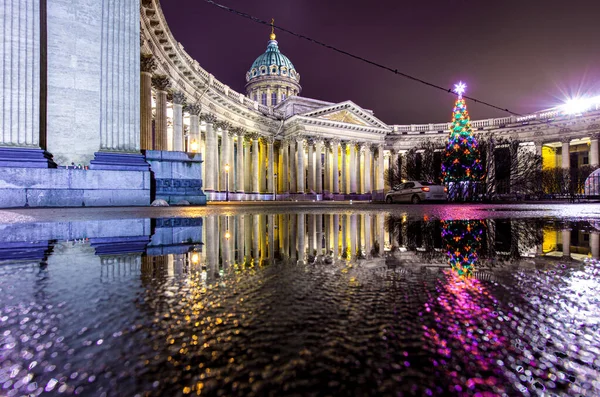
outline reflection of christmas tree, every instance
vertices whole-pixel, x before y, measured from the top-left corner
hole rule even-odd
[[[446,245],[448,260],[453,270],[457,273],[459,277],[468,277],[472,276],[478,258],[478,254],[484,234],[485,226],[484,222],[480,220],[456,220],[454,221],[442,221],[442,236],[443,240]]]
[[[466,86],[461,82],[455,86],[455,90],[458,94],[458,98],[455,104],[453,115],[451,131],[443,158],[442,165],[442,174],[445,182],[448,186],[449,190],[449,198],[453,200],[458,200],[471,199],[473,195],[472,191],[475,186],[474,182],[480,181],[483,176],[484,172],[480,154],[480,149],[471,129],[470,120],[465,101],[462,96]]]

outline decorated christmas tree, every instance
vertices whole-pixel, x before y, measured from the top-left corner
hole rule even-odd
[[[466,87],[465,83],[459,82],[455,87],[455,91],[458,95],[453,112],[451,129],[442,163],[442,174],[444,181],[447,186],[450,200],[463,200],[467,201],[474,199],[474,191],[478,182],[484,177],[484,170],[479,147],[471,129],[469,116],[464,98],[462,96]]]

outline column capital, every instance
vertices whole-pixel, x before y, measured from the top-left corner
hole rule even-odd
[[[214,114],[210,113],[204,113],[200,115],[201,120],[205,121],[208,124],[213,124],[217,121],[217,117]]]
[[[299,136],[295,136],[294,139],[296,142],[297,143],[303,143],[306,139],[307,138],[301,135],[297,135]]]
[[[222,120],[219,120],[214,123],[214,124],[216,128],[220,128],[221,130],[226,131],[230,130],[232,128],[232,124],[226,121]]]
[[[167,92],[170,88],[171,86],[171,82],[169,78],[167,76],[163,75],[152,76],[152,85],[159,91]]]
[[[195,102],[197,103],[190,104],[186,104],[185,108],[184,108],[190,115],[199,116],[201,111],[201,106],[199,102]]]
[[[246,133],[246,131],[244,128],[240,127],[235,127],[231,128],[230,132],[234,134],[239,137],[243,137]]]
[[[157,65],[156,60],[152,54],[141,54],[140,59],[140,70],[142,73],[146,73],[153,74],[157,67]]]
[[[181,91],[176,91],[174,92],[173,93],[173,103],[179,105],[185,105],[186,103],[186,98],[185,94]]]
[[[248,139],[254,141],[258,141],[260,137],[260,135],[256,132],[249,132],[245,135],[246,139]]]
[[[600,138],[600,132],[595,132],[597,133],[592,133],[590,137],[591,140],[599,140]]]
[[[341,141],[340,140],[339,138],[333,138],[329,140],[329,141],[332,146],[335,145],[339,145]]]

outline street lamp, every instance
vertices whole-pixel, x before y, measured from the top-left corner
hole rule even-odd
[[[276,201],[277,191],[277,173],[274,173],[274,201]]]
[[[229,201],[229,180],[228,173],[230,168],[229,164],[227,164],[225,165],[226,179],[226,201]]]
[[[191,151],[196,153],[198,150],[198,144],[196,140],[192,140],[191,144],[190,145]]]

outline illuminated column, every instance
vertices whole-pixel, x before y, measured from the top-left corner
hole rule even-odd
[[[381,256],[384,252],[385,242],[385,232],[384,215],[380,214],[376,214],[376,223],[377,221],[376,228],[377,238],[379,245],[379,253]]]
[[[365,193],[370,194],[372,191],[371,176],[372,178],[371,163],[372,165],[371,147],[368,143],[363,146],[364,150],[364,167],[363,171],[364,185],[364,189]]]
[[[592,258],[597,259],[599,258],[600,254],[600,234],[593,231],[590,235],[590,247],[592,255]]]
[[[141,88],[140,93],[140,118],[141,122],[140,127],[140,144],[142,150],[152,150],[152,75],[157,67],[155,58],[150,54],[143,54],[140,58],[140,70],[141,74],[140,79]]]
[[[350,156],[349,166],[350,186],[350,194],[354,194],[358,193],[357,185],[357,181],[358,177],[356,171],[357,154],[356,151],[356,143],[351,141],[349,150]]]
[[[599,155],[598,138],[599,138],[598,134],[593,134],[591,138],[590,151],[589,155],[590,161],[590,166],[594,167],[600,165],[599,162]]]
[[[216,162],[217,140],[216,132],[214,129],[214,124],[216,120],[215,116],[211,114],[202,114],[201,117],[206,123],[206,138],[205,163],[204,161],[205,173],[204,190],[207,192],[211,192],[215,191],[216,179],[215,181],[216,169]]]
[[[323,187],[322,185],[323,192],[331,193],[332,189],[331,185],[332,185],[331,165],[330,142],[326,142],[323,147],[324,151],[324,170]]]
[[[259,171],[258,175],[259,181],[259,185],[258,185],[260,193],[266,193],[266,138],[262,136],[259,140]]]
[[[562,243],[563,257],[570,257],[570,248],[571,234],[571,230],[565,230],[567,229],[563,230],[562,231]]]
[[[244,137],[244,192],[248,193],[252,192],[252,166],[251,149],[252,143],[251,134],[247,133]]]
[[[341,185],[340,189],[342,194],[346,194],[350,192],[348,190],[347,175],[347,147],[348,143],[346,142],[341,142]]]
[[[275,215],[271,214],[272,215],[268,215],[268,229],[267,233],[268,237],[268,259],[272,261],[275,257],[275,234],[274,236],[275,230],[274,224],[275,222]]]
[[[186,98],[183,92],[178,91],[173,93],[173,150],[181,152],[184,151],[183,137],[184,133],[183,126],[183,107],[185,103]]]
[[[290,214],[281,214],[281,222],[279,226],[282,238],[281,241],[282,249],[285,256],[289,257],[290,254],[289,249],[289,222]]]
[[[200,152],[201,142],[199,115],[201,110],[201,107],[199,103],[187,105],[186,110],[190,115],[190,152]],[[206,161],[206,154],[203,158],[204,161]]]
[[[232,131],[236,134],[236,143],[237,147],[236,156],[235,175],[236,179],[236,189],[235,189],[237,193],[244,193],[244,176],[245,172],[244,155],[244,137],[242,128],[237,128]]]
[[[253,134],[252,139],[252,193],[260,193],[259,180],[259,138],[258,134]]]
[[[285,139],[281,142],[280,151],[280,156],[281,166],[278,177],[280,182],[281,189],[281,193],[289,192],[289,140]]]
[[[315,192],[315,185],[314,152],[314,142],[311,138],[307,142],[308,150],[308,154],[307,159],[308,163],[307,166],[308,174],[307,178],[308,186],[308,192],[311,193]]]
[[[260,223],[259,227],[260,245],[260,256],[261,260],[266,259],[267,257],[267,216],[263,214],[261,214],[260,216],[259,214]]]
[[[250,263],[252,256],[252,233],[253,215],[242,215],[244,218],[244,255],[246,259],[246,263]]]
[[[156,76],[152,78],[152,83],[156,91],[156,108],[155,131],[155,136],[154,149],[164,151],[168,150],[169,144],[168,144],[167,121],[167,91],[171,85],[170,80],[165,76]]]
[[[297,169],[296,162],[297,158],[295,141],[290,141],[290,146],[289,161],[288,166],[290,181],[290,193],[297,193]]]
[[[376,178],[377,182],[377,193],[380,193],[382,195],[379,199],[383,199],[384,187],[384,147],[382,144],[378,146],[378,161]]]
[[[323,188],[322,183],[323,179],[322,174],[322,155],[323,143],[321,140],[317,140],[315,144],[315,160],[316,164],[315,169],[315,191],[318,195],[323,193]]]
[[[332,171],[332,194],[339,194],[340,191],[339,186],[339,163],[338,165],[339,157],[339,140],[335,139],[331,140],[332,150],[332,161],[331,165]]]
[[[299,215],[297,214],[290,214],[289,230],[290,252],[290,257],[293,259],[297,258],[296,243],[297,245],[297,224]]]
[[[271,137],[267,138],[266,137],[267,145],[267,193],[274,194],[276,188],[274,184],[274,151],[273,147],[274,143],[274,138]]]
[[[229,127],[228,123],[223,121],[218,121],[215,125],[215,127],[221,130],[221,140],[219,160],[219,172],[217,177],[219,182],[219,186],[218,190],[222,192],[226,191],[226,180],[227,174],[225,171],[225,167],[227,163],[231,166],[228,158],[229,152],[230,140],[227,131]]]
[[[222,249],[221,249],[223,269],[227,269],[231,263],[231,243],[230,245],[231,233],[228,227],[229,217],[227,216],[222,217],[219,239],[220,237],[221,245]]]
[[[561,138],[562,148],[562,158],[561,165],[563,169],[569,169],[570,167],[570,138],[563,138],[562,140]]]
[[[297,142],[297,194],[305,194],[305,180],[304,157],[304,139],[301,137],[297,137],[296,144]]]

